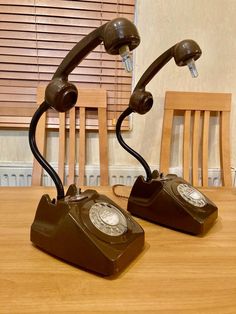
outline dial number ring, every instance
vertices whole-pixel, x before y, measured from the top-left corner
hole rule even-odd
[[[203,194],[198,191],[198,190],[191,186],[190,185],[182,183],[177,186],[177,190],[181,197],[189,203],[197,207],[204,207],[207,203],[205,198]]]
[[[108,203],[104,202],[98,202],[91,206],[90,210],[89,211],[89,217],[92,223],[97,229],[106,234],[112,236],[119,236],[123,234],[127,231],[128,227],[127,225],[127,221],[125,217],[118,208]]]

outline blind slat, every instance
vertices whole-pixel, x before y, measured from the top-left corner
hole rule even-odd
[[[37,73],[38,71],[43,74],[48,74],[52,75],[56,72],[57,66],[45,66],[37,65],[19,64],[13,64],[11,63],[7,64],[3,63],[1,64],[0,65],[0,71],[5,72],[3,71],[10,72],[20,72]],[[88,67],[76,67],[73,71],[71,75],[77,75],[75,74],[82,75],[82,74],[86,75],[100,76],[98,77],[109,76],[115,77],[113,76],[117,75],[121,78],[130,78],[130,74],[126,72],[122,69],[116,69],[112,68],[112,69],[105,68],[101,69],[98,67],[90,67],[86,66]]]
[[[89,20],[92,24],[89,26],[95,26],[101,24],[101,16],[97,13],[102,9],[101,7],[99,11],[94,11],[70,10],[66,9],[43,8],[37,7],[38,8],[31,7],[1,6],[1,11],[2,17],[6,16],[4,20],[8,20],[12,21],[13,15],[17,15],[16,22],[24,20],[25,22],[27,16],[30,22],[35,21],[38,23],[43,23],[43,18],[48,17],[52,17],[51,21],[55,20],[55,22],[61,17],[68,18],[68,23],[71,20],[78,25],[78,23],[85,23],[86,20]],[[106,12],[102,11],[102,19],[104,23],[109,20],[117,17],[117,12]],[[123,13],[119,15],[122,16],[132,17],[133,14]],[[81,20],[78,21],[77,19],[83,19]],[[49,22],[49,19],[45,20]]]
[[[7,85],[5,86],[0,84],[0,94],[9,94],[16,95],[20,94],[25,95],[36,95],[36,87],[26,86],[28,87],[22,86],[16,86],[13,91],[12,86]],[[130,92],[126,92],[122,91],[123,92],[118,91],[108,90],[107,93],[107,97],[111,99],[114,99],[114,103],[117,102],[117,98],[122,99],[126,100],[126,104],[128,100],[129,102]]]
[[[48,81],[41,81],[39,84],[38,81],[26,80],[21,80],[23,81],[11,79],[1,79],[0,77],[0,86],[14,86],[14,89],[16,86],[21,87],[36,87],[40,85],[46,85],[50,82]],[[110,91],[119,92],[120,90],[120,93],[125,92],[130,92],[130,84],[124,84],[120,85],[116,83],[114,84],[104,83],[102,84],[98,83],[94,83],[92,86],[94,88],[101,88],[105,89],[109,92]],[[77,84],[82,88],[92,88],[90,83],[84,82],[75,82],[71,81],[72,83]]]
[[[30,64],[37,65],[52,65],[57,66],[61,63],[63,59],[61,58],[44,58],[38,57],[40,58],[27,56],[20,56],[2,55],[1,58],[1,62],[3,63],[16,64],[20,65],[21,64],[25,64],[32,65]],[[117,64],[116,65],[115,61],[98,60],[92,59],[94,60],[85,59],[82,63],[78,65],[78,68],[84,67],[91,68],[89,67],[96,68],[100,68],[102,63],[103,68],[112,69],[114,69],[115,66],[123,71],[123,66],[121,62],[117,62]]]
[[[26,48],[4,47],[0,47],[0,54],[3,55],[24,56],[31,56],[42,57],[55,58],[60,57],[64,58],[67,54],[70,51],[60,50],[36,49],[30,48]],[[115,57],[104,52],[93,51],[80,63],[83,64],[84,60],[91,60],[96,59],[100,60],[115,61]],[[121,59],[116,59],[118,60],[117,63]]]
[[[133,14],[134,0],[120,1],[115,0],[113,1],[105,1],[107,0],[101,1],[72,1],[54,0],[53,2],[50,0],[39,0],[35,2],[34,0],[23,0],[19,2],[19,0],[12,0],[10,4],[12,6],[34,6],[35,4],[39,7],[43,7],[50,8],[50,7],[57,8],[63,8],[81,10],[97,11],[108,12],[124,12],[128,13]],[[10,5],[4,0],[0,0],[0,5]]]
[[[72,73],[71,75],[70,73],[70,80],[73,81],[78,82],[103,83],[131,84],[131,78],[127,77],[120,77],[116,78],[111,76],[103,76],[99,75],[99,77],[98,77],[94,75],[77,75]],[[50,81],[52,77],[52,74],[41,73],[23,72],[12,72],[0,71],[0,79],[14,79],[23,80],[28,79],[26,80],[46,81]]]

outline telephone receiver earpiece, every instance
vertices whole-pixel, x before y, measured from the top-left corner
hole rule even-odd
[[[146,113],[152,108],[153,102],[153,97],[151,93],[147,91],[143,90],[135,90],[132,94],[129,102],[129,106],[132,110],[134,112],[138,113],[142,115]]]
[[[54,78],[47,86],[45,92],[45,99],[48,104],[59,112],[65,112],[69,110],[74,107],[77,101],[78,95],[78,91],[75,85],[65,80],[63,80],[59,78]]]

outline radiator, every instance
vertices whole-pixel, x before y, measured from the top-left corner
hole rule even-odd
[[[31,186],[32,168],[32,164],[10,164],[2,163],[0,166],[0,186]],[[109,181],[110,185],[117,184],[132,185],[136,179],[140,175],[145,175],[143,169],[139,167],[121,166],[110,166],[109,169]],[[96,186],[100,184],[100,173],[99,166],[95,165],[89,165],[85,167],[85,185],[92,186]],[[53,186],[54,184],[52,180],[48,174],[44,171],[42,181],[43,185],[48,186]],[[65,170],[65,175],[67,178],[68,168],[66,165]],[[78,167],[75,168],[76,177],[78,177]],[[58,170],[55,165],[51,164],[56,171]]]
[[[0,186],[31,186],[32,163],[0,163]],[[139,175],[145,175],[143,168],[139,166],[121,166],[118,165],[114,166],[109,166],[109,181],[110,185],[118,184],[122,184],[131,186]],[[96,186],[100,184],[99,166],[95,165],[88,165],[85,169],[85,184],[89,186]],[[216,168],[210,168],[208,174],[208,181],[210,186],[216,186],[221,185],[220,174],[220,169]],[[47,173],[43,173],[43,185],[49,186],[53,186],[54,184],[52,180]],[[174,173],[182,177],[182,172],[180,168],[176,167],[175,168],[171,168],[170,173]],[[232,169],[232,182],[235,187],[235,171],[236,170]],[[152,166],[151,169],[158,169],[158,166]],[[68,170],[66,166],[65,171],[67,175]],[[56,166],[52,164],[52,165],[57,172]],[[75,173],[78,174],[78,166]]]

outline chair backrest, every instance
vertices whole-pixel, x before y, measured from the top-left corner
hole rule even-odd
[[[232,186],[231,174],[230,149],[230,122],[231,100],[231,94],[227,93],[213,93],[191,92],[181,92],[167,91],[165,96],[163,124],[160,157],[160,172],[169,173],[171,146],[171,139],[173,120],[174,115],[183,115],[184,119],[183,138],[183,178],[195,186],[208,186],[208,169],[209,127],[210,117],[213,115],[219,117],[219,135],[221,176],[222,186]],[[199,167],[201,170],[201,176],[199,176]],[[190,170],[192,167],[192,174]]]
[[[86,109],[97,108],[98,129],[99,147],[100,171],[100,185],[108,185],[108,156],[107,133],[107,94],[105,89],[78,89],[78,99],[76,105],[69,112],[69,127],[67,127],[68,123],[67,122],[66,113],[59,113],[59,135],[58,174],[64,184],[65,184],[65,166],[66,144],[66,128],[69,128],[69,141],[68,145],[69,149],[68,158],[68,177],[66,184],[78,183],[80,186],[85,184],[86,142]],[[36,132],[36,139],[39,150],[45,156],[46,146],[46,124],[47,118],[45,113],[41,118],[38,124]],[[78,160],[79,164],[79,182],[75,182],[76,150],[76,113],[79,109],[79,156]],[[35,158],[33,164],[32,181],[32,185],[42,185],[42,168]],[[37,103],[40,105],[44,99],[45,90],[45,86],[39,86],[37,92]]]

